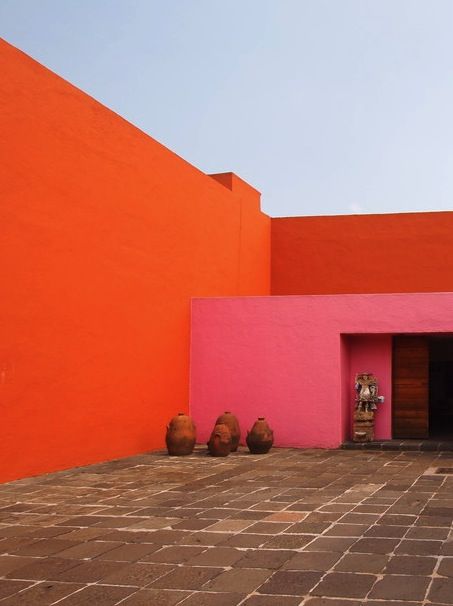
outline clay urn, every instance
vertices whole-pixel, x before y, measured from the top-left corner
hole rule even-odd
[[[231,446],[232,442],[231,437],[231,432],[226,424],[216,424],[212,432],[209,442],[207,443],[209,452],[212,456],[221,457],[228,456],[231,450]]]
[[[224,414],[219,416],[216,422],[216,425],[221,424],[225,424],[229,428],[231,435],[231,452],[235,452],[237,451],[240,439],[240,428],[238,420],[236,416],[227,410]]]
[[[172,418],[167,426],[166,437],[166,443],[169,455],[174,456],[181,456],[190,455],[193,451],[196,440],[196,428],[190,416],[180,412],[178,415]]]
[[[259,417],[249,432],[247,432],[246,442],[249,449],[252,454],[264,454],[268,452],[272,446],[274,438],[273,433],[264,417]]]

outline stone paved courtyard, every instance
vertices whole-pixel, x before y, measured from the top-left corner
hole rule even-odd
[[[0,485],[0,606],[40,605],[153,606],[241,606],[328,606],[453,604],[453,475],[435,473],[435,468],[453,467],[453,453],[274,449],[266,456],[252,456],[243,449],[225,459],[209,458],[202,448],[189,458],[171,458],[162,453],[153,453]]]

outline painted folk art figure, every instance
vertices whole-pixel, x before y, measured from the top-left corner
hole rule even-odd
[[[371,372],[357,374],[355,379],[356,403],[353,419],[353,440],[357,442],[369,442],[374,440],[375,411],[377,410],[377,404],[383,401],[383,397],[378,396],[378,385],[376,377]]]
[[[379,401],[377,379],[372,373],[358,373],[355,378],[356,402],[356,408],[360,411],[364,410],[365,412],[374,411],[377,409],[377,404]]]

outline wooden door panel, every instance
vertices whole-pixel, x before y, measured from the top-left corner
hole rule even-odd
[[[428,341],[425,337],[399,336],[393,339],[393,391],[392,398],[393,420],[393,438],[427,438],[429,434],[429,350]]]

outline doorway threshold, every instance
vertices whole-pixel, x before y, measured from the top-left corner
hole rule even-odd
[[[342,449],[351,450],[377,450],[396,451],[447,452],[453,452],[453,440],[446,440],[424,439],[420,440],[414,439],[400,440],[402,439],[395,439],[393,440],[381,440],[359,443],[361,442],[346,441],[341,446]]]

